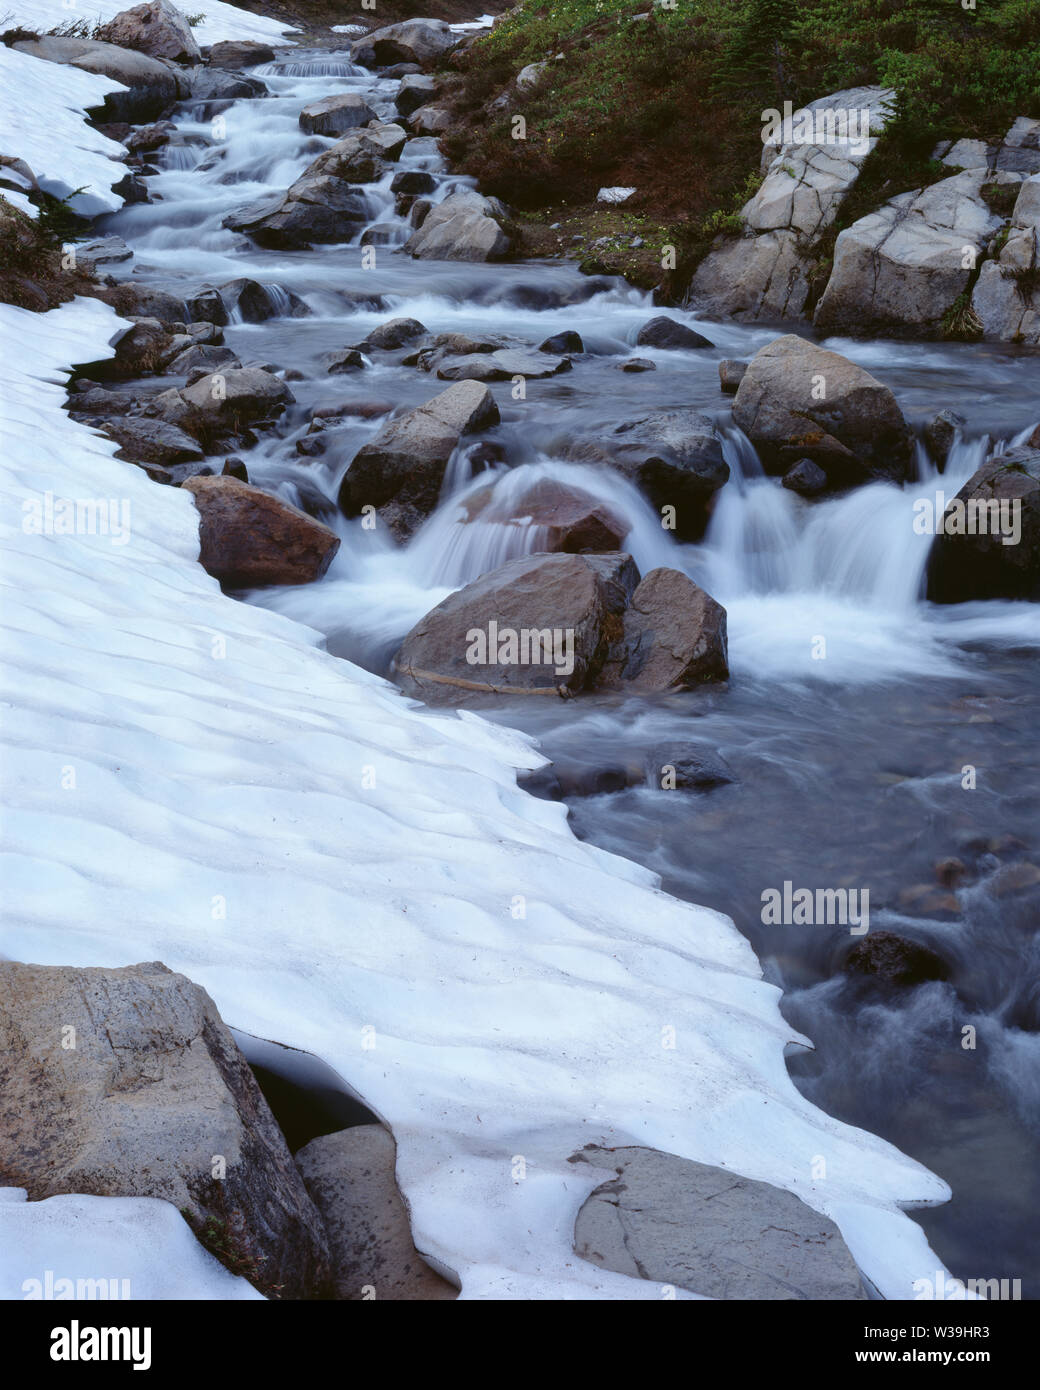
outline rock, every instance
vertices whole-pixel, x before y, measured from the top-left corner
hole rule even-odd
[[[426,136],[443,134],[453,126],[454,122],[451,112],[446,108],[431,104],[416,108],[408,119],[409,128],[415,135]]]
[[[538,351],[557,355],[568,354],[579,354],[584,352],[584,344],[580,334],[572,330],[566,330],[546,338],[538,347]]]
[[[428,330],[420,321],[406,317],[396,317],[374,328],[358,346],[365,352],[376,350],[395,350],[427,334]]]
[[[487,387],[472,381],[458,382],[423,405],[389,421],[355,456],[340,485],[339,504],[346,516],[357,516],[366,504],[380,508],[394,502],[397,510],[396,529],[401,536],[409,536],[416,526],[436,506],[446,467],[462,436],[489,428],[499,422],[498,408]]]
[[[692,688],[706,681],[723,680],[728,677],[726,610],[681,571],[658,567],[645,577],[636,589],[624,617],[624,655],[618,668],[618,677],[625,687],[647,693]]]
[[[486,524],[517,525],[516,517],[524,517],[528,524],[540,530],[532,548],[538,552],[588,553],[601,554],[620,550],[630,527],[605,504],[591,494],[544,477],[519,494],[511,490],[504,506],[498,504],[493,486],[466,498],[463,504],[467,513],[467,522],[478,520]]]
[[[931,456],[939,468],[944,468],[951,447],[956,437],[966,425],[965,417],[950,409],[943,409],[925,427],[923,432],[926,445]]]
[[[98,267],[126,262],[133,258],[133,252],[122,239],[116,236],[110,236],[75,244],[73,248],[77,264],[88,270],[97,272]]]
[[[388,172],[390,165],[398,159],[407,139],[407,134],[403,127],[393,124],[374,124],[345,135],[334,146],[317,157],[307,169],[304,176],[328,175],[356,183],[376,182]]]
[[[561,554],[536,554],[515,560],[452,593],[409,631],[395,659],[395,669],[404,689],[431,702],[457,701],[485,694],[574,694],[591,686],[602,669],[617,631],[619,613],[637,573],[629,555],[603,557]]]
[[[742,360],[724,359],[718,364],[721,390],[727,394],[735,394],[747,370],[748,363]]]
[[[801,317],[807,308],[813,245],[833,222],[894,109],[894,91],[878,87],[862,87],[830,94],[793,113],[788,128],[780,120],[764,142],[762,160],[765,180],[741,210],[742,237],[718,237],[710,253],[698,267],[690,286],[691,301],[714,314],[747,320]],[[850,114],[856,118],[852,138],[841,138],[841,114],[848,133]]]
[[[190,479],[184,486],[193,493],[200,515],[200,564],[227,589],[242,589],[272,585],[298,585],[314,581],[324,575],[340,545],[339,537],[328,527],[276,497],[229,476]]]
[[[714,346],[709,340],[686,326],[666,316],[658,316],[645,323],[640,329],[636,338],[636,345],[668,349],[694,349]]]
[[[216,289],[206,289],[186,302],[185,308],[190,321],[205,321],[221,326],[226,325],[229,321],[227,310],[221,292]]]
[[[240,278],[225,283],[220,287],[219,295],[226,312],[224,322],[228,322],[235,312],[240,320],[247,323],[260,323],[276,317],[306,317],[310,312],[305,303],[294,293],[275,285],[265,285],[248,278]]]
[[[399,63],[423,64],[454,47],[459,38],[444,20],[410,19],[368,33],[352,44],[351,53],[353,61],[369,66],[386,66]]]
[[[436,180],[429,174],[423,171],[415,170],[403,170],[395,175],[390,186],[390,192],[417,195],[432,192],[436,187]]]
[[[195,439],[168,422],[140,417],[122,417],[98,421],[98,425],[108,437],[120,444],[116,457],[137,463],[146,462],[164,466],[201,461],[205,456]]]
[[[177,130],[172,121],[164,120],[134,129],[130,128],[131,132],[125,141],[128,151],[137,154],[152,153],[168,144],[171,136]]]
[[[105,120],[135,123],[156,119],[173,103],[189,94],[187,85],[176,69],[159,60],[113,44],[89,40],[46,36],[40,39],[15,42],[15,50],[58,64],[65,64],[113,78],[129,90],[107,93],[101,110]]]
[[[222,69],[236,69],[264,64],[275,61],[275,50],[268,45],[257,41],[222,41],[214,44],[209,48],[208,60],[211,64]]]
[[[943,531],[933,541],[927,568],[927,597],[934,602],[947,603],[996,598],[1040,600],[1040,449],[1026,445],[992,456],[968,481],[943,513]]]
[[[218,431],[226,435],[238,433],[244,426],[268,422],[281,414],[295,399],[286,384],[270,373],[260,368],[237,368],[211,374],[184,388],[178,394],[184,408],[178,411],[174,402],[174,421],[193,433]]]
[[[97,34],[98,40],[143,53],[151,57],[183,64],[201,64],[201,53],[185,16],[166,0],[152,0],[116,14]]]
[[[350,241],[370,216],[365,196],[337,177],[304,175],[284,194],[262,199],[223,219],[223,227],[248,235],[260,246],[276,249],[306,249],[313,243]]]
[[[516,86],[519,92],[528,91],[536,86],[549,66],[548,62],[537,62],[526,65],[516,76]]]
[[[408,214],[408,220],[409,226],[416,230],[422,226],[433,205],[430,200],[419,198],[412,204]]]
[[[729,467],[723,456],[721,441],[711,419],[691,409],[652,412],[616,427],[609,435],[594,441],[577,441],[568,452],[579,461],[607,462],[638,486],[656,508],[674,507],[674,535],[681,540],[698,540],[705,529],[713,496],[729,479]]]
[[[913,456],[911,435],[891,390],[844,357],[793,335],[786,335],[761,348],[749,364],[733,403],[733,419],[756,447],[767,468],[782,472],[805,456],[820,465],[833,485],[846,486],[872,480],[905,481],[910,475]]]
[[[731,1169],[701,1164],[650,1148],[625,1147],[616,1149],[588,1148],[571,1160],[614,1168],[619,1177],[598,1187],[583,1203],[575,1223],[574,1248],[578,1255],[603,1268],[721,1300],[859,1300],[867,1298],[858,1269],[835,1224],[792,1193],[739,1175]]]
[[[376,119],[376,114],[358,93],[346,92],[329,96],[305,106],[300,112],[299,121],[301,129],[308,133],[330,136],[338,136]]]
[[[619,364],[618,370],[628,373],[641,373],[656,370],[656,365],[652,360],[638,357],[631,357]]]
[[[799,461],[783,476],[782,486],[804,497],[816,496],[825,490],[828,482],[826,473],[809,458],[804,458]]]
[[[166,364],[166,370],[172,375],[186,375],[193,370],[202,368],[205,376],[224,368],[240,368],[242,364],[237,356],[228,347],[216,345],[197,344],[185,349]]]
[[[67,403],[67,407],[73,415],[83,415],[101,413],[107,416],[127,414],[136,404],[134,397],[128,393],[107,390],[86,382],[78,382],[69,389],[73,392]]]
[[[445,359],[451,357],[461,358],[478,354],[491,353],[509,346],[509,341],[504,337],[489,335],[477,337],[461,333],[449,332],[435,335],[430,341],[402,359],[402,365],[413,365],[424,371],[432,371]]]
[[[617,205],[625,202],[638,191],[635,187],[618,186],[601,187],[597,194],[597,203],[612,205]]]
[[[438,84],[432,76],[420,74],[403,77],[395,99],[395,106],[402,116],[407,117],[424,105],[428,104],[437,93]]]
[[[512,239],[500,226],[495,216],[496,209],[492,201],[468,189],[450,195],[430,210],[419,229],[410,237],[404,248],[405,252],[417,258],[476,262],[503,259],[512,250]]]
[[[157,962],[112,969],[26,965],[0,961],[0,1087],[6,1101],[0,1118],[0,1166],[4,1184],[25,1187],[33,1202],[64,1193],[160,1198],[180,1209],[202,1244],[271,1297],[323,1297],[330,1270],[325,1230],[250,1069],[205,990]],[[215,1154],[227,1161],[223,1178],[213,1178]],[[75,1036],[75,1047],[65,1051],[55,1040]]]
[[[996,258],[984,262],[972,294],[972,307],[979,324],[982,337],[989,341],[1006,341],[1034,346],[1040,343],[1040,200],[1040,174],[1035,174],[1022,183],[1015,204],[1007,237]]]
[[[373,1297],[379,1301],[455,1299],[458,1290],[430,1268],[416,1250],[411,1233],[408,1212],[395,1179],[396,1146],[391,1132],[380,1125],[362,1125],[313,1139],[296,1153],[296,1162],[314,1204],[324,1219],[329,1237],[334,1297],[358,1302]]]
[[[436,368],[439,379],[456,381],[465,380],[487,381],[507,380],[522,376],[526,379],[539,379],[555,375],[571,368],[569,359],[538,352],[509,349],[499,349],[489,353],[484,352],[465,356],[446,356]]]
[[[398,231],[396,224],[388,223],[371,224],[361,233],[360,246],[371,246],[390,245],[397,239]]]
[[[978,169],[947,178],[922,190],[902,194],[841,232],[835,244],[833,269],[813,320],[820,332],[863,335],[941,336],[945,318],[960,296],[970,290],[975,274],[964,253],[965,246],[976,248],[979,261],[987,243],[1000,227],[1003,219],[992,211],[980,194],[988,174]],[[997,179],[1015,181],[1012,175],[997,175]]]
[[[213,66],[204,67],[200,66],[188,71],[186,75],[190,90],[190,98],[193,103],[214,103],[218,101],[230,102],[241,99],[257,99],[268,95],[268,87],[261,80],[244,76],[239,73],[225,71]]]
[[[646,776],[651,786],[658,789],[706,790],[719,785],[733,783],[738,780],[731,767],[708,746],[694,743],[660,744],[648,752],[645,765]]]
[[[946,980],[949,972],[940,958],[928,947],[885,930],[870,932],[855,943],[845,957],[843,968],[846,973],[855,976],[868,976],[881,985],[904,987],[935,980]]]
[[[225,459],[221,475],[235,478],[245,483],[249,482],[247,468],[245,462],[240,458],[233,456]]]
[[[355,349],[347,349],[327,354],[323,360],[328,374],[343,374],[364,369],[366,364],[361,352]]]
[[[156,372],[168,356],[173,342],[173,337],[167,326],[155,319],[143,317],[131,320],[133,326],[116,341],[114,357],[89,365],[90,375],[100,380],[130,379]]]

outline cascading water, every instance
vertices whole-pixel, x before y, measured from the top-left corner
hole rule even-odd
[[[649,296],[618,280],[588,279],[567,262],[488,265],[412,261],[397,250],[410,232],[386,178],[365,189],[376,244],[265,251],[221,226],[228,213],[285,190],[333,140],[300,131],[299,108],[334,92],[355,91],[389,119],[397,86],[331,54],[299,51],[254,70],[272,94],[235,103],[212,122],[184,113],[149,185],[158,201],[126,208],[107,222],[136,252],[137,277],[183,298],[246,275],[264,285],[277,315],[263,323],[231,322],[225,339],[242,360],[291,368],[297,405],[247,456],[250,479],[322,515],[341,535],[341,549],[321,583],[250,596],[325,633],[330,650],[382,673],[407,629],[454,588],[541,544],[545,533],[528,500],[540,485],[576,489],[617,517],[642,572],[661,564],[684,569],[728,608],[731,685],[657,700],[598,697],[490,708],[488,717],[535,732],[559,766],[613,770],[619,791],[570,801],[575,832],[659,871],[666,890],[729,913],[752,942],[769,976],[784,986],[786,1015],[818,1045],[789,1063],[800,1086],[827,1110],[880,1132],[952,1181],[955,1201],[920,1218],[938,1252],[964,1277],[1021,1277],[1025,1297],[1040,1295],[1036,1135],[1040,1130],[1040,935],[1037,930],[1039,749],[1035,736],[1040,607],[1021,603],[975,603],[939,609],[921,599],[930,536],[914,529],[915,502],[941,489],[949,498],[999,442],[1021,437],[1040,413],[1037,357],[1011,349],[929,344],[831,343],[889,385],[911,420],[953,404],[969,419],[940,476],[920,451],[914,484],[874,484],[826,501],[805,502],[765,475],[750,442],[730,424],[716,372],[721,358],[748,357],[777,334],[766,327],[700,323],[715,349],[681,353],[639,348],[657,370],[637,376],[617,371],[653,309]],[[324,355],[359,343],[375,325],[402,314],[435,331],[511,335],[531,345],[567,328],[581,333],[587,352],[566,375],[529,383],[523,402],[498,385],[500,462],[466,445],[451,460],[438,508],[406,547],[337,513],[335,496],[352,457],[392,411],[424,403],[447,383],[383,358],[348,376],[328,376]],[[716,416],[731,474],[700,545],[678,545],[641,494],[609,470],[561,458],[568,439],[681,404]],[[784,882],[870,887],[872,923],[931,945],[950,963],[950,979],[885,997],[859,995],[837,969],[850,938],[820,928],[765,927],[759,907],[763,887]],[[736,780],[704,796],[663,792],[642,771],[649,752],[693,742],[728,760]],[[432,173],[436,202],[465,180],[448,173],[432,139],[407,143],[398,167]],[[338,422],[318,455],[298,451],[315,415]],[[962,1027],[977,1027],[978,1049],[961,1048]],[[290,291],[312,311],[293,318]]]

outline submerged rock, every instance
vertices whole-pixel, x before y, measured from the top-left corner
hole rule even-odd
[[[880,930],[870,932],[852,946],[845,958],[843,968],[846,974],[870,977],[881,985],[906,987],[929,981],[940,981],[948,978],[948,969],[938,955],[928,947],[888,931]]]

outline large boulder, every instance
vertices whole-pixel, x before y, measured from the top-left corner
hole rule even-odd
[[[598,556],[538,553],[517,559],[485,575],[449,596],[415,625],[404,640],[393,664],[403,688],[431,702],[455,702],[477,695],[570,695],[591,687],[599,675],[620,632],[620,618],[628,595],[633,591],[638,573],[629,555]]]
[[[492,485],[468,496],[463,503],[467,524],[477,521],[516,529],[518,517],[524,517],[524,526],[538,528],[534,548],[541,552],[590,553],[607,553],[620,550],[630,526],[609,507],[592,494],[549,478],[541,478],[518,494],[510,488],[507,501],[502,502]]]
[[[330,136],[338,136],[376,119],[376,114],[358,93],[347,92],[331,95],[309,104],[300,111],[299,122],[301,129],[308,133]]]
[[[190,88],[177,66],[114,44],[83,39],[46,36],[40,39],[19,41],[12,46],[17,50],[53,63],[74,66],[82,70],[106,76],[122,83],[129,90],[108,93],[99,111],[104,121],[137,123],[155,119],[174,103],[190,94]]]
[[[314,581],[325,574],[341,542],[331,529],[295,507],[232,476],[193,477],[182,486],[193,493],[200,516],[200,564],[230,590],[272,585],[296,585]]]
[[[912,436],[890,389],[844,357],[793,335],[785,335],[764,346],[752,359],[734,398],[733,419],[756,447],[768,469],[781,473],[805,457],[818,464],[834,485],[847,486],[878,479],[901,482],[909,478],[913,455]]]
[[[359,1302],[373,1297],[378,1301],[444,1300],[457,1298],[458,1290],[428,1266],[414,1246],[406,1206],[395,1179],[396,1147],[392,1134],[381,1125],[367,1124],[315,1138],[296,1152],[296,1162],[312,1199],[325,1221],[329,1237],[334,1298]]]
[[[97,36],[99,40],[143,53],[151,57],[183,64],[199,64],[202,60],[200,50],[185,16],[167,0],[152,0],[119,13],[99,30]]]
[[[457,44],[459,38],[445,21],[414,18],[373,31],[360,38],[352,45],[351,54],[353,61],[369,66],[389,66],[400,63],[422,64],[439,56]]]
[[[278,417],[295,399],[286,384],[271,373],[259,368],[237,368],[211,374],[184,388],[178,393],[186,408],[178,421],[176,409],[168,417],[194,431],[200,421],[206,429],[232,434],[246,426],[269,422]]]
[[[218,42],[210,47],[208,57],[210,63],[222,69],[238,69],[272,62],[275,57],[275,50],[268,45],[258,41],[232,40]]]
[[[417,258],[476,262],[502,259],[509,255],[513,245],[512,238],[499,224],[500,206],[470,189],[464,189],[450,195],[430,210],[418,230],[414,232],[405,245],[405,252]]]
[[[212,66],[197,66],[185,72],[190,91],[190,99],[192,103],[228,102],[240,99],[256,99],[268,95],[268,88],[261,80],[245,76],[240,73],[225,71]]]
[[[322,1297],[330,1270],[325,1230],[253,1075],[206,991],[157,962],[112,969],[0,964],[0,1183],[25,1188],[33,1202],[66,1193],[161,1198],[177,1207],[205,1246],[270,1297]]]
[[[714,495],[729,479],[729,467],[723,456],[721,440],[711,419],[690,407],[651,412],[615,427],[610,433],[594,440],[576,440],[566,448],[569,455],[581,461],[609,463],[640,488],[654,507],[675,509],[669,529],[681,540],[698,540],[704,533]]]
[[[419,407],[391,420],[356,454],[340,486],[339,503],[346,516],[359,516],[363,507],[372,506],[385,511],[384,518],[399,537],[406,538],[436,506],[447,464],[462,436],[487,429],[499,422],[498,408],[488,388],[480,383],[468,381],[457,383]]]
[[[856,1265],[836,1225],[792,1193],[727,1169],[699,1163],[650,1148],[626,1147],[614,1149],[585,1149],[571,1160],[613,1168],[619,1176],[595,1189],[582,1205],[575,1222],[574,1247],[577,1254],[602,1268],[720,1300],[864,1300],[867,1296]]]
[[[982,267],[972,295],[972,307],[978,320],[982,335],[986,340],[1015,342],[1035,346],[1040,344],[1040,172],[1025,180],[1021,185],[1005,240],[996,258],[987,260]]]
[[[720,237],[696,271],[689,290],[694,303],[714,313],[749,320],[803,316],[808,298],[812,246],[833,222],[893,111],[893,91],[879,87],[864,87],[833,93],[793,113],[788,129],[781,122],[765,127],[762,159],[763,183],[741,210],[742,236]]]
[[[423,74],[415,74],[403,77],[395,99],[395,107],[402,116],[407,117],[420,108],[430,102],[436,96],[438,85],[434,77]]]
[[[307,169],[304,176],[328,175],[356,183],[376,182],[388,172],[390,164],[398,159],[408,136],[403,127],[388,123],[379,123],[355,130],[338,141],[334,146],[317,157]]]
[[[974,261],[982,261],[987,244],[1002,225],[1002,217],[991,209],[981,194],[983,186],[991,181],[1017,183],[1020,176],[1000,173],[991,177],[982,168],[947,178],[924,189],[902,194],[840,233],[835,244],[833,268],[813,321],[825,333],[927,337],[941,336],[948,330],[948,317],[959,298],[970,291],[976,274]]]
[[[276,249],[307,249],[313,243],[332,243],[350,241],[369,219],[369,207],[364,195],[342,179],[330,176],[304,174],[284,193],[265,198],[225,218],[222,225],[228,229],[246,234],[260,246]]]
[[[623,653],[611,672],[611,683],[619,682],[627,689],[644,693],[690,689],[705,682],[728,678],[727,618],[725,609],[681,571],[660,567],[650,572],[635,589],[624,616]]]
[[[97,420],[98,428],[120,445],[116,457],[136,463],[144,462],[165,465],[200,462],[205,456],[197,441],[182,430],[166,421],[139,417],[124,416]]]
[[[927,577],[927,598],[943,603],[996,598],[1040,600],[1040,448],[1022,446],[991,457],[968,481],[943,512],[942,532],[935,537],[929,557]]]

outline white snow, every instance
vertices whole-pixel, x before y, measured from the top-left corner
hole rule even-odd
[[[483,14],[474,20],[456,23],[449,26],[452,32],[463,33],[492,27],[496,17],[490,14]]]
[[[84,109],[100,105],[107,93],[124,89],[122,83],[69,66],[52,64],[0,44],[0,152],[21,158],[29,165],[43,190],[61,198],[82,187],[88,191],[71,201],[72,208],[86,217],[121,208],[124,200],[111,189],[127,172],[121,161],[126,153],[125,147],[83,122]],[[23,206],[14,196],[5,194],[18,206]]]
[[[177,7],[188,18],[201,13],[206,18],[192,30],[199,45],[207,45],[226,40],[249,40],[289,43],[283,36],[296,30],[272,18],[254,14],[218,0],[188,0]],[[4,28],[20,27],[43,34],[60,25],[82,20],[92,26],[97,22],[105,23],[117,14],[134,7],[137,0],[74,0],[72,5],[55,5],[54,0],[3,0]]]
[[[572,1254],[573,1219],[587,1192],[610,1174],[566,1161],[585,1144],[646,1144],[781,1185],[840,1222],[865,1273],[891,1298],[942,1267],[897,1203],[935,1203],[949,1196],[944,1183],[879,1139],[830,1119],[797,1094],[782,1060],[791,1033],[749,947],[727,918],[664,896],[649,872],[574,839],[562,808],[518,790],[513,769],[542,761],[522,735],[409,705],[391,686],[319,650],[317,634],[265,609],[231,601],[197,563],[197,518],[189,493],[157,485],[60,410],[64,364],[101,357],[121,322],[100,302],[79,300],[42,316],[0,305],[0,334],[11,344],[1,393],[10,443],[2,468],[5,571],[6,903],[0,949],[12,958],[43,963],[114,966],[157,958],[206,987],[231,1025],[314,1052],[337,1070],[393,1128],[418,1247],[458,1273],[466,1297],[660,1298],[658,1286],[603,1272]],[[112,499],[130,508],[130,536],[28,534],[22,522],[48,490],[58,499]]]
[[[198,1243],[174,1205],[159,1199],[63,1195],[29,1203],[24,1188],[0,1188],[0,1299],[80,1298],[146,1300],[263,1299],[246,1280],[232,1275]]]
[[[368,27],[363,24],[346,24],[346,25],[331,26],[331,32],[335,33],[351,35],[361,35],[368,32]]]

